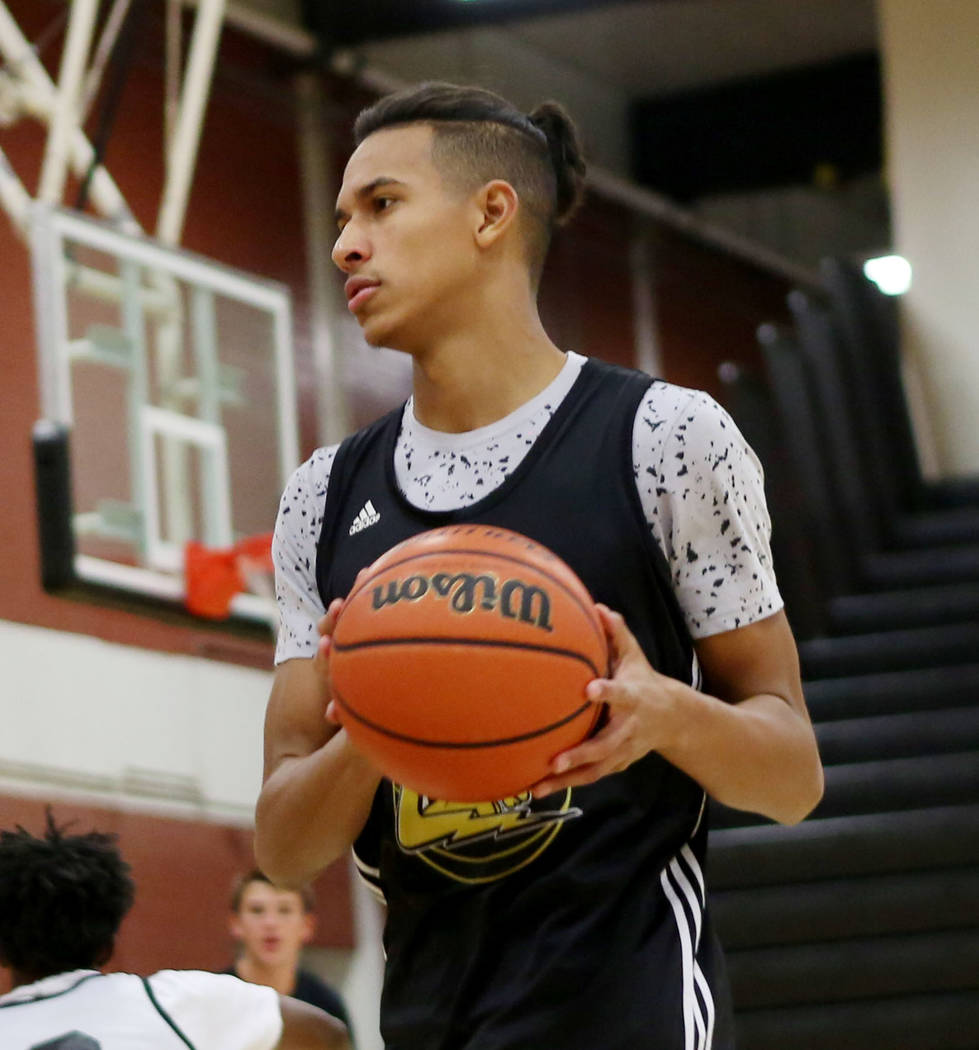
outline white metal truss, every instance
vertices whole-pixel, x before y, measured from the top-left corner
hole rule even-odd
[[[67,174],[69,141],[73,132],[79,128],[79,105],[85,70],[99,7],[98,0],[75,0],[71,6],[66,40],[63,50],[58,85],[45,153],[38,192],[38,200],[50,205],[61,203]]]
[[[8,124],[22,117],[32,117],[49,126],[49,139],[54,133],[55,113],[59,105],[59,91],[4,3],[0,0],[0,58],[3,62],[3,74],[0,78],[0,111]],[[111,222],[130,232],[139,232],[140,228],[117,186],[103,165],[98,165],[93,172],[90,184],[90,196],[94,207]],[[92,166],[94,150],[78,123],[76,119],[71,127],[59,131],[65,138],[69,166],[76,176],[83,178]],[[8,163],[0,166],[0,181],[7,184],[0,189],[0,197],[5,207],[8,200],[15,201],[15,209],[8,212],[15,226],[26,240],[28,236],[29,215],[23,207],[17,210],[16,203],[23,204],[23,194],[30,196]]]
[[[206,103],[209,93],[225,8],[225,0],[209,0],[198,7],[187,63],[187,68],[171,141],[168,145],[166,176],[155,235],[164,243],[176,246],[180,239],[196,161]]]
[[[95,362],[127,373],[131,453],[130,509],[115,520],[89,511],[77,525],[105,536],[128,534],[140,559],[127,584],[112,565],[80,554],[75,566],[91,578],[171,597],[180,579],[161,576],[157,569],[175,570],[183,541],[193,538],[194,520],[189,480],[195,456],[200,457],[209,493],[203,505],[206,544],[221,546],[232,542],[224,432],[218,407],[229,402],[229,369],[217,360],[212,294],[228,294],[267,309],[273,319],[277,410],[281,438],[278,465],[283,484],[298,460],[289,294],[278,285],[267,294],[262,283],[245,280],[246,292],[237,286],[232,272],[164,249],[177,247],[181,239],[226,8],[226,0],[197,0],[185,66],[181,70],[180,29],[185,0],[168,0],[165,174],[153,240],[148,238],[82,128],[132,5],[132,0],[71,0],[56,83],[4,2],[0,0],[0,128],[30,117],[47,129],[37,193],[32,195],[0,147],[0,206],[34,254],[38,345],[49,348],[39,356],[43,409],[51,418],[70,425],[72,417],[70,370],[73,361]],[[65,325],[65,288],[120,308],[121,329],[98,326],[84,338],[69,339]],[[60,240],[76,233],[91,245],[106,237],[120,265],[116,273],[78,259]],[[101,228],[62,207],[68,173],[87,181],[88,201],[106,223]],[[246,615],[269,618],[269,603],[243,595],[235,606]],[[148,404],[145,378],[150,357],[158,388],[154,403]],[[166,505],[167,543],[159,531],[160,504]],[[188,376],[184,341],[192,340],[193,373]],[[160,450],[159,463],[149,452],[154,445]],[[95,39],[102,7],[103,26]]]
[[[92,165],[94,151],[80,125],[99,86],[101,76],[131,0],[115,0],[90,66],[88,62],[101,0],[72,0],[58,83],[53,82],[4,2],[0,0],[0,122],[9,123],[22,116],[32,116],[49,126],[38,197],[50,205],[61,204],[67,169],[82,177]],[[186,68],[167,152],[166,174],[156,229],[157,238],[170,245],[179,244],[196,162],[201,132],[227,0],[199,0]],[[124,199],[101,164],[92,175],[91,190],[94,207],[109,220],[135,232],[139,229]],[[22,185],[9,164],[0,161],[0,202],[19,230],[26,236]]]

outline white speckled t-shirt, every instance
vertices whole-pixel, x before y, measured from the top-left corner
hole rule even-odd
[[[693,638],[706,637],[760,620],[782,608],[770,551],[770,525],[759,462],[726,412],[705,393],[654,381],[638,408],[633,433],[633,471],[646,520],[670,567],[676,595]],[[411,504],[431,511],[462,508],[484,498],[516,468],[576,380],[585,358],[570,352],[560,373],[546,389],[505,418],[485,427],[463,433],[436,432],[417,422],[410,399],[405,408],[395,454],[395,468],[398,484]],[[280,623],[275,661],[314,656],[317,639],[316,623],[324,611],[316,586],[315,558],[330,473],[337,446],[319,449],[295,471],[282,496],[273,544]]]

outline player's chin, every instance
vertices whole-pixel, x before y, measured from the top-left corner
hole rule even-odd
[[[395,335],[395,328],[379,316],[372,316],[368,313],[364,313],[358,318],[363,336],[368,345],[377,348],[383,347],[392,348],[391,340]]]
[[[372,347],[382,347],[386,345],[383,335],[378,328],[362,321],[361,326],[365,342]]]
[[[365,342],[370,346],[405,352],[411,354],[423,340],[422,327],[418,322],[418,313],[414,309],[410,312],[402,311],[398,314],[388,309],[385,314],[365,312],[358,317]]]

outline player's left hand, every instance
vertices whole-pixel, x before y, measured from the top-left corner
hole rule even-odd
[[[539,798],[556,791],[592,783],[607,775],[621,771],[651,751],[668,747],[673,742],[679,718],[685,684],[654,671],[621,615],[598,603],[597,609],[608,639],[611,657],[611,677],[591,680],[586,689],[586,697],[593,703],[607,706],[607,720],[598,732],[580,744],[556,756],[551,763],[552,774],[532,787],[533,796]]]

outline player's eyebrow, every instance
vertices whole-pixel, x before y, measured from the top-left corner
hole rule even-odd
[[[382,186],[405,186],[406,184],[400,180],[393,177],[381,175],[357,189],[354,194],[356,200],[362,200],[369,196]],[[338,205],[335,211],[334,215],[336,223],[349,218],[349,214]]]

